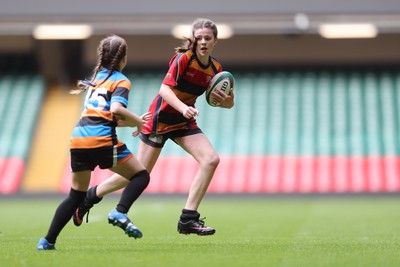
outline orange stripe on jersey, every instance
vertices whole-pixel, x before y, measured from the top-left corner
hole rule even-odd
[[[157,132],[160,133],[165,133],[173,130],[182,129],[187,129],[188,122],[186,122],[178,124],[171,125],[169,124],[159,122],[158,124],[157,122]]]
[[[195,103],[198,97],[198,96],[185,92],[179,90],[174,88],[172,91],[173,91],[178,98],[179,99],[184,103],[191,106],[194,106]]]
[[[111,121],[113,120],[113,113],[109,111],[107,113],[107,111],[92,109],[88,109],[84,111],[81,116],[83,117],[86,116],[97,117],[101,117]]]
[[[98,136],[96,137],[73,137],[71,140],[71,144],[70,148],[73,149],[81,149],[104,147],[113,145],[111,138],[107,136]]]
[[[130,82],[126,80],[122,80],[116,81],[106,80],[105,82],[101,83],[103,81],[95,81],[99,84],[98,85],[94,90],[95,90],[98,88],[107,88],[108,91],[112,92],[118,87],[123,87],[129,90],[130,90],[131,86],[131,84]]]

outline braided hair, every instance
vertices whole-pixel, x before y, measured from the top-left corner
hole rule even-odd
[[[122,38],[116,35],[112,35],[103,39],[100,43],[97,50],[98,56],[98,61],[96,67],[94,68],[92,81],[99,71],[103,69],[107,69],[108,73],[107,77],[102,81],[102,83],[108,79],[115,70],[120,71],[120,63],[125,57],[127,53],[127,45],[126,41]]]
[[[189,50],[195,50],[196,48],[197,43],[194,36],[194,32],[199,29],[206,28],[212,29],[214,37],[217,38],[218,34],[218,32],[216,24],[212,21],[208,19],[204,18],[198,18],[193,22],[192,26],[192,30],[191,37],[185,37],[182,46],[174,48],[176,53],[180,53],[185,52]]]
[[[89,87],[93,87],[97,85],[93,82],[98,72],[105,69],[108,70],[108,74],[104,80],[100,84],[104,83],[112,74],[115,71],[120,71],[120,63],[125,57],[127,53],[127,45],[126,40],[116,35],[111,35],[111,36],[104,38],[100,43],[97,49],[98,58],[97,63],[93,71],[93,76],[91,81],[86,80],[82,80],[78,81],[78,90],[71,90],[70,94],[76,94],[85,91]]]

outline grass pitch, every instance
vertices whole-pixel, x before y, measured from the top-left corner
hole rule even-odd
[[[219,196],[207,195],[199,210],[206,217],[205,224],[217,228],[215,236],[179,235],[176,230],[177,220],[185,201],[185,196],[168,196],[160,197],[144,195],[129,213],[132,220],[143,231],[144,237],[139,239],[128,238],[122,230],[107,223],[107,214],[117,204],[118,196],[109,196],[91,210],[88,223],[76,228],[71,221],[63,230],[56,244],[57,251],[36,251],[36,242],[46,234],[55,209],[63,198],[58,197],[41,199],[35,198],[26,199],[6,198],[0,199],[0,266],[58,266],[137,266],[172,267],[187,266],[194,267],[277,266],[281,267],[316,266],[374,266],[400,266],[400,197],[319,197]]]

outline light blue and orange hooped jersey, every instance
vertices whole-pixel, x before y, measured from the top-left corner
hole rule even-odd
[[[101,70],[96,76],[94,81],[97,85],[95,87],[88,89],[83,110],[80,119],[74,129],[71,138],[71,149],[87,149],[105,147],[117,145],[118,146],[123,144],[118,141],[115,128],[118,125],[115,118],[110,110],[111,103],[115,102],[119,102],[125,107],[127,107],[128,101],[128,97],[131,86],[131,84],[127,77],[118,71],[114,71],[110,77],[105,82],[104,80],[108,74],[108,70]]]

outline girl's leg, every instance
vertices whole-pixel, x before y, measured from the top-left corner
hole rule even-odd
[[[206,136],[201,133],[199,134],[192,135],[176,138],[176,142],[184,149],[195,158],[195,159],[199,164],[199,169],[194,178],[190,187],[188,198],[184,209],[193,210],[197,210],[206,192],[220,160],[218,155]]]
[[[124,172],[120,169],[110,169],[115,172],[112,176],[105,180],[97,186],[96,191],[96,196],[100,198],[110,193],[118,190],[125,187],[129,183],[129,179],[132,177],[129,172],[135,173],[135,171],[144,167],[150,174],[161,152],[161,148],[155,148],[148,145],[140,141],[137,160],[143,165],[138,168],[137,163],[133,163],[134,169],[129,168]]]
[[[78,206],[85,198],[87,189],[89,185],[91,172],[89,171],[78,172],[72,173],[72,187],[70,192],[68,196],[57,208],[49,229],[47,234],[45,238],[49,243],[54,244],[57,238],[61,231],[71,218]]]
[[[111,170],[118,174],[109,178],[110,181],[98,186],[103,193],[114,189],[109,185],[114,185],[122,184],[121,180],[122,176],[130,180],[129,181],[122,193],[121,197],[116,209],[112,210],[108,216],[109,223],[119,226],[129,237],[140,238],[142,237],[142,233],[130,220],[127,215],[128,211],[136,200],[143,192],[147,187],[150,180],[149,172],[145,168],[135,157],[131,157],[128,161],[113,168]],[[142,143],[139,153],[143,159],[144,154],[146,154],[145,161],[146,163],[153,162],[153,164],[150,168],[152,169],[159,155],[161,150],[160,148],[156,149]],[[110,186],[108,189],[107,186]]]
[[[120,201],[117,207],[118,212],[127,214],[129,210],[133,203],[142,193],[148,185],[150,179],[149,175],[147,171],[139,161],[134,157],[132,157],[127,161],[110,169],[121,177],[125,177],[128,182],[123,191],[121,195]]]
[[[127,177],[129,181],[122,193],[118,204],[115,209],[114,209],[109,213],[108,218],[108,222],[121,228],[129,237],[140,238],[142,237],[142,233],[131,221],[128,217],[127,214],[130,208],[136,200],[142,193],[148,185],[150,178],[148,173],[143,166],[135,157],[131,157],[129,160],[110,169],[123,177]]]
[[[89,189],[84,203],[79,207],[74,216],[74,222],[76,226],[80,226],[86,213],[93,207],[93,205],[101,201],[102,197],[109,193],[114,192],[129,185],[130,189],[125,189],[123,194],[121,196],[121,200],[118,208],[120,212],[127,213],[129,209],[147,186],[146,178],[140,177],[144,175],[141,174],[133,180],[133,176],[148,167],[148,172],[150,172],[154,166],[161,151],[161,148],[154,148],[140,141],[138,156],[138,159],[142,159],[144,164],[134,158],[132,158],[127,162],[110,169],[116,173],[105,180],[98,185]]]
[[[194,178],[190,187],[187,201],[178,222],[178,233],[184,234],[211,235],[215,233],[215,229],[205,226],[203,220],[200,220],[200,215],[197,210],[206,192],[217,167],[219,163],[219,157],[205,135],[203,133],[177,138],[176,142],[195,158],[200,165],[199,169]]]

